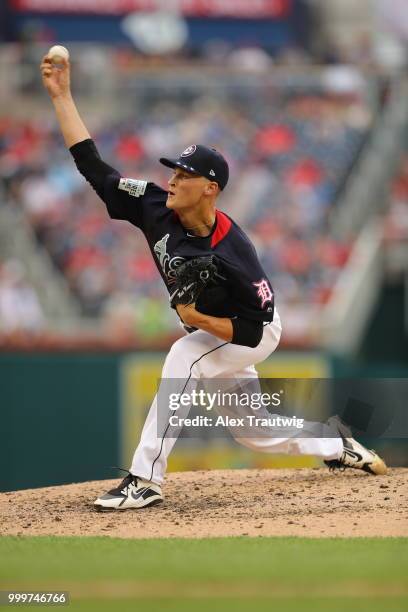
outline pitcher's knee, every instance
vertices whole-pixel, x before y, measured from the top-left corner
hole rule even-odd
[[[168,377],[183,378],[188,376],[199,377],[200,373],[199,368],[196,362],[200,358],[196,356],[196,351],[193,351],[191,345],[188,341],[188,337],[182,337],[173,344],[165,360],[162,373],[162,377]]]

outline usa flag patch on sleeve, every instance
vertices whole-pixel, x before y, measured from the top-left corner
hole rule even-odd
[[[147,185],[147,181],[138,180],[129,178],[121,178],[119,184],[118,189],[128,192],[130,196],[137,197],[144,196]]]

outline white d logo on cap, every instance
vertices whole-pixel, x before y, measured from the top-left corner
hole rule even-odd
[[[196,145],[192,145],[185,149],[181,155],[181,157],[186,157],[192,155],[196,150]]]

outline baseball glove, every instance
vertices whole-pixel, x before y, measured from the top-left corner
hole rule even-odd
[[[173,308],[180,304],[187,305],[195,303],[198,297],[207,286],[214,280],[217,273],[216,257],[212,255],[189,259],[178,267],[175,272],[176,283],[173,287],[170,297],[170,303]]]

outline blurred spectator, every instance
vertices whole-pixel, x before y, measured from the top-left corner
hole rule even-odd
[[[269,54],[260,47],[244,47],[231,51],[231,52],[228,58],[229,64],[234,67],[250,72],[265,72],[273,65],[273,61]]]
[[[37,296],[33,288],[29,285],[25,279],[24,267],[19,260],[12,260],[0,261],[0,328],[1,332],[9,333],[20,330],[34,332],[41,330],[44,324],[44,316]]]
[[[394,179],[391,189],[391,195],[389,209],[385,223],[385,239],[391,242],[408,241],[408,154],[405,154],[401,162],[400,167]]]
[[[261,261],[275,288],[280,305],[289,304],[321,304],[329,299],[332,285],[348,257],[349,246],[335,241],[328,232],[328,213],[335,204],[335,195],[361,147],[371,123],[371,114],[363,99],[361,81],[355,93],[315,87],[309,88],[232,85],[219,80],[211,98],[197,85],[170,89],[164,100],[161,88],[146,86],[135,102],[133,119],[103,125],[92,132],[102,157],[126,176],[145,178],[166,186],[168,172],[157,161],[161,154],[176,155],[192,142],[202,142],[218,148],[230,162],[232,180],[219,205],[247,230],[259,250]],[[128,224],[110,220],[104,207],[77,171],[53,122],[19,121],[5,116],[0,122],[0,166],[6,198],[22,208],[40,241],[47,249],[82,305],[84,313],[91,316],[105,316],[113,328],[132,330],[141,336],[159,335],[178,328],[176,316],[163,317],[168,298],[143,237]]]

